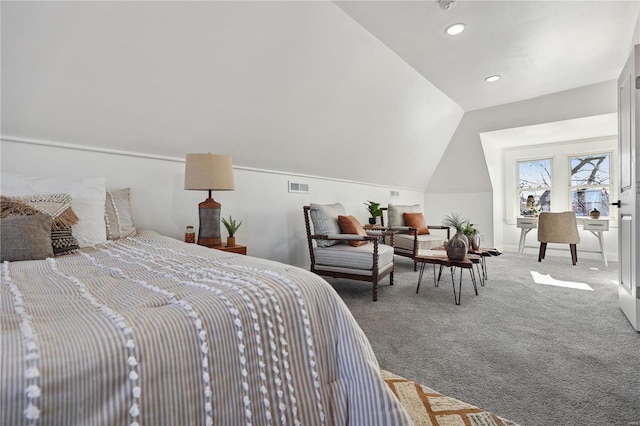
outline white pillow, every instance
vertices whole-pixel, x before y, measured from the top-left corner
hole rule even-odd
[[[72,198],[72,209],[80,219],[78,223],[72,227],[73,236],[77,238],[80,247],[87,247],[106,242],[105,208],[106,188],[104,177],[49,177],[27,176],[3,172],[1,176],[0,191],[2,195],[13,196],[20,196],[36,194],[69,194]]]
[[[105,219],[108,240],[113,240],[125,237],[135,236],[137,232],[132,218],[130,202],[130,188],[115,190],[106,190]]]

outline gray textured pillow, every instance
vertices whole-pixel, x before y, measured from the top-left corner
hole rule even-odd
[[[45,215],[31,215],[27,216],[17,216],[0,219],[0,262],[9,261],[38,260],[53,257],[53,251],[51,239],[52,217]]]
[[[402,213],[421,213],[422,211],[419,204],[411,205],[398,205],[388,204],[388,226],[406,226],[404,218]]]
[[[50,238],[54,255],[58,256],[75,252],[79,247],[78,241],[72,233],[72,226],[78,223],[79,219],[71,207],[72,198],[66,194],[45,194],[43,195],[32,195],[17,197],[12,197],[0,196],[0,217],[4,218],[8,217],[38,215],[46,215],[52,218],[52,225]]]
[[[137,231],[134,225],[131,212],[130,199],[130,188],[116,190],[109,190],[106,192],[105,217],[107,236],[108,240],[113,240],[136,235]]]
[[[325,205],[310,203],[310,214],[313,225],[313,233],[319,235],[336,234],[340,234],[341,231],[338,220],[338,215],[347,216],[346,212],[343,206],[339,203]],[[316,240],[319,247],[326,247],[334,245],[338,243],[338,241],[332,240]]]

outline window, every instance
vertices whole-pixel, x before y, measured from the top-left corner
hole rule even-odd
[[[593,209],[597,209],[604,216],[609,216],[609,207],[611,186],[610,173],[610,153],[585,155],[570,157],[570,195],[572,211],[578,216],[588,216]]]
[[[518,161],[519,191],[518,197],[519,203],[519,211],[521,215],[530,216],[542,211],[550,211],[551,201],[552,163],[552,159],[538,159],[540,160],[522,161]]]

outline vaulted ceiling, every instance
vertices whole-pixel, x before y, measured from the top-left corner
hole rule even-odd
[[[617,78],[629,53],[633,34],[640,10],[640,1],[469,1],[443,1],[451,7],[445,10],[437,0],[422,1],[337,1],[338,5],[368,31],[385,44],[466,111],[478,109],[540,96]],[[454,23],[465,23],[465,31],[453,37],[445,33],[445,28]],[[501,80],[489,84],[483,80],[491,75],[501,75]]]
[[[639,1],[459,1],[447,12],[434,0],[417,1],[354,1],[68,2],[1,2],[2,82],[2,137],[183,158],[188,152],[214,152],[232,155],[235,165],[399,187],[426,188],[466,112],[617,78],[629,50],[640,8]],[[465,22],[466,30],[454,39],[444,33],[444,27],[453,22]],[[502,74],[502,79],[490,85],[482,80],[489,74]]]

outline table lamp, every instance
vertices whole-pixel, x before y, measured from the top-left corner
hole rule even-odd
[[[211,191],[234,190],[234,182],[231,157],[227,156],[208,153],[186,154],[185,171],[185,190],[208,190],[208,198],[199,204],[199,217],[198,244],[209,247],[222,246],[220,230],[220,212],[221,204],[213,200]]]

